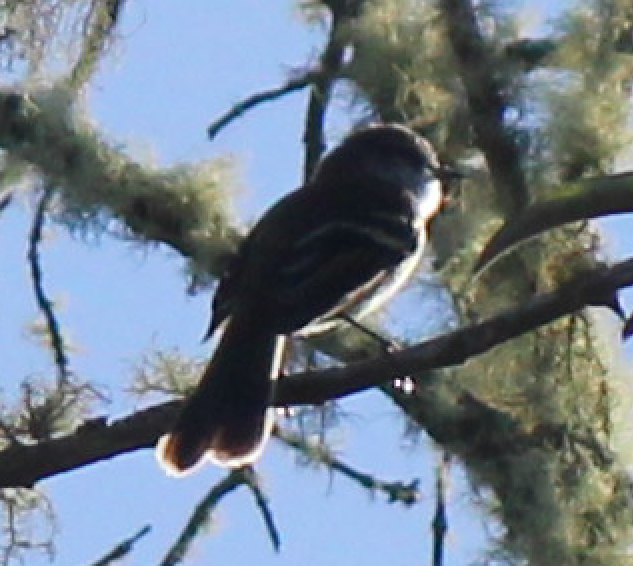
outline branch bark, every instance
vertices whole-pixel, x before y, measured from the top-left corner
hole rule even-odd
[[[582,179],[576,182],[564,185],[555,192],[553,196],[530,205],[520,215],[505,223],[492,237],[481,254],[473,270],[476,273],[514,248],[520,243],[548,230],[567,223],[609,215],[633,212],[633,172],[627,171],[616,174]]]
[[[126,227],[122,230],[128,238],[133,236],[144,242],[164,243],[193,261],[200,272],[215,275],[222,273],[225,259],[235,248],[240,236],[230,225],[220,184],[222,166],[178,167],[168,170],[158,170],[136,163],[119,150],[106,143],[90,126],[75,119],[72,112],[72,96],[61,86],[29,96],[0,90],[0,145],[15,161],[29,163],[43,174],[48,184],[57,188],[63,204],[62,215],[78,224],[83,220],[87,225],[91,219],[96,225],[110,217],[119,221]]]
[[[289,80],[284,84],[278,87],[253,94],[234,105],[231,109],[214,121],[207,129],[207,135],[211,141],[219,134],[218,133],[236,119],[240,117],[246,112],[263,103],[273,101],[314,84],[317,80],[321,80],[322,71],[317,69],[308,72],[298,77]]]
[[[324,132],[324,124],[325,116],[333,86],[343,64],[345,45],[341,43],[339,36],[339,30],[342,24],[349,19],[357,16],[364,0],[353,0],[349,2],[324,2],[330,10],[331,16],[331,24],[327,44],[320,58],[320,67],[322,71],[313,83],[306,114],[305,129],[303,141],[305,145],[304,182],[310,178],[326,147]]]
[[[522,209],[529,201],[529,193],[521,167],[519,151],[515,140],[509,133],[503,122],[507,104],[504,96],[505,86],[501,76],[493,71],[500,66],[493,60],[492,51],[487,47],[479,30],[475,12],[470,0],[442,0],[439,4],[446,21],[448,36],[457,60],[461,77],[467,93],[473,129],[476,136],[476,143],[485,155],[496,191],[501,198],[505,214],[510,215]]]
[[[556,291],[540,295],[525,303],[479,323],[468,326],[389,355],[349,364],[345,367],[303,372],[279,380],[275,401],[276,406],[300,404],[316,404],[362,391],[391,381],[395,378],[430,369],[457,365],[506,341],[589,305],[594,306],[609,305],[616,290],[633,284],[633,258],[610,267],[594,269],[562,286]],[[135,450],[152,447],[171,424],[182,401],[171,401],[138,412],[110,423],[104,418],[87,421],[72,434],[32,445],[12,444],[0,452],[0,487],[30,487],[45,478]]]

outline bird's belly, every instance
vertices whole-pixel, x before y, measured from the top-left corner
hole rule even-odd
[[[419,265],[423,255],[426,239],[424,230],[420,230],[417,245],[414,252],[393,269],[380,272],[363,286],[346,295],[328,312],[312,321],[294,334],[304,337],[332,330],[344,324],[344,317],[348,317],[358,321],[380,308],[388,301],[403,287],[414,273]]]

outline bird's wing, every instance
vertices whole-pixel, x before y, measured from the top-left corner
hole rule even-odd
[[[317,219],[298,232],[276,262],[270,299],[283,314],[284,332],[293,332],[324,315],[333,316],[349,310],[369,297],[390,275],[393,269],[416,250],[418,236],[413,220],[414,210],[410,199],[394,199],[377,209],[366,207],[363,202],[338,201],[337,206],[315,213]]]
[[[240,283],[248,255],[248,249],[250,245],[250,241],[248,237],[241,242],[236,253],[230,260],[223,274],[220,278],[212,301],[212,314],[209,326],[202,340],[208,340],[229,316],[230,317],[235,307],[239,295]]]
[[[372,206],[366,206],[364,201],[354,196],[360,193],[343,187],[329,192],[326,199],[320,190],[299,189],[283,198],[264,215],[245,239],[229,269],[221,280],[213,302],[214,312],[209,332],[213,333],[245,298],[265,306],[272,315],[266,317],[266,324],[274,323],[276,333],[291,334],[323,315],[334,316],[349,309],[373,293],[399,264],[416,250],[418,235],[414,221],[415,203],[412,194],[397,190],[390,191],[366,189],[366,194],[372,198]]]

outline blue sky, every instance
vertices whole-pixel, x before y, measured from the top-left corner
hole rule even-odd
[[[206,138],[206,126],[243,96],[283,83],[289,71],[315,59],[324,40],[322,30],[305,28],[291,1],[262,3],[255,0],[224,2],[128,1],[118,42],[104,63],[90,93],[90,105],[107,136],[137,158],[151,155],[158,164],[169,165],[229,154],[236,157],[242,190],[235,196],[241,219],[250,223],[265,206],[300,182],[303,157],[301,140],[307,93],[296,94],[254,110],[222,132],[212,144]],[[213,563],[293,565],[396,563],[400,566],[424,564],[430,558],[430,524],[435,503],[433,471],[439,457],[423,436],[415,448],[403,437],[404,421],[387,401],[378,394],[363,394],[345,401],[342,408],[352,415],[333,438],[345,461],[382,479],[407,481],[419,476],[424,502],[409,509],[387,504],[379,493],[374,499],[347,479],[296,465],[295,454],[272,443],[258,467],[282,538],[282,553],[275,556],[250,493],[245,488],[224,499],[209,536],[201,538],[185,563],[192,566]],[[60,303],[59,320],[77,348],[71,354],[71,365],[80,375],[109,388],[115,403],[103,409],[116,417],[134,410],[134,400],[121,390],[132,378],[134,364],[155,348],[177,348],[191,356],[208,356],[208,347],[199,344],[209,316],[209,296],[187,297],[181,257],[166,249],[148,251],[105,237],[90,246],[56,228],[41,250],[47,292]],[[152,532],[138,543],[127,564],[158,564],[199,500],[226,473],[210,466],[184,481],[167,478],[157,466],[150,450],[125,456],[45,481],[39,487],[50,495],[58,515],[57,564],[87,565],[146,524],[152,524]],[[3,391],[14,396],[21,376],[54,374],[47,353],[25,338],[25,328],[37,315],[24,256],[32,204],[24,200],[0,218],[0,294],[3,312],[0,322],[0,337],[5,373]],[[482,550],[485,537],[466,484],[457,469],[448,509],[450,528],[445,563],[457,566],[471,564]],[[337,140],[345,130],[344,108],[341,104],[328,124],[329,137]],[[34,566],[48,561],[30,556],[26,562]]]

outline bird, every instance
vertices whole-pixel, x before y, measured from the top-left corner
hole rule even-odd
[[[274,384],[281,370],[283,349],[290,336],[304,337],[330,330],[346,320],[357,321],[384,304],[412,276],[423,254],[430,225],[446,204],[446,180],[457,175],[452,169],[442,165],[428,140],[402,124],[378,123],[355,129],[335,148],[324,156],[306,183],[283,197],[267,210],[246,236],[219,282],[212,304],[213,312],[207,336],[220,335],[216,350],[193,393],[186,400],[170,431],[159,440],[155,454],[169,475],[179,476],[192,472],[207,460],[230,469],[251,464],[260,457],[274,424]]]

